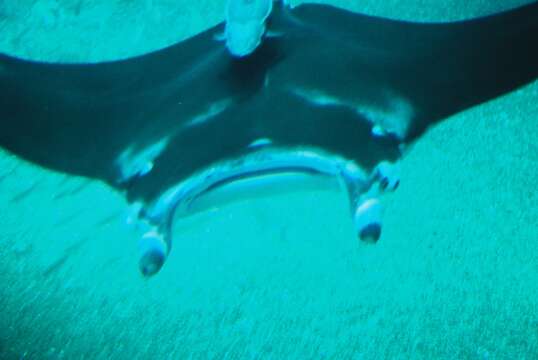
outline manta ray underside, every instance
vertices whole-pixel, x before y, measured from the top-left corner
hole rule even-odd
[[[100,179],[126,194],[126,198],[139,207],[138,217],[147,229],[142,238],[140,268],[145,276],[158,272],[171,248],[171,226],[174,215],[186,215],[220,195],[255,186],[271,189],[279,181],[284,187],[298,179],[336,178],[348,193],[355,226],[361,239],[378,240],[380,232],[379,197],[384,190],[396,189],[398,182],[395,164],[402,155],[403,146],[418,138],[429,126],[456,113],[506,93],[538,78],[538,3],[475,20],[442,24],[421,24],[370,17],[322,5],[307,4],[290,9],[276,2],[267,20],[267,30],[278,35],[265,37],[253,53],[237,59],[217,39],[224,30],[224,23],[170,47],[149,54],[120,61],[91,64],[68,64],[33,62],[0,54],[0,145],[16,155],[50,169]]]

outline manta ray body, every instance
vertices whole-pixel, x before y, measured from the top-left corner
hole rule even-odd
[[[243,54],[240,37],[236,55],[217,39],[243,25],[223,23],[168,48],[125,60],[88,64],[70,64],[35,62],[0,54],[0,146],[29,161],[53,170],[99,179],[122,191],[129,201],[139,205],[138,218],[148,226],[141,242],[141,272],[149,276],[158,272],[171,248],[171,226],[174,216],[191,213],[220,189],[245,188],[254,184],[269,188],[271,184],[305,178],[336,178],[349,195],[352,216],[360,238],[378,240],[380,231],[378,198],[383,191],[397,188],[397,163],[407,145],[417,139],[429,126],[461,111],[512,91],[538,78],[538,2],[484,18],[451,23],[422,24],[365,16],[325,5],[305,4],[292,9],[276,1],[271,7],[260,12],[260,21],[252,23],[255,40]],[[260,39],[261,33],[274,34]]]

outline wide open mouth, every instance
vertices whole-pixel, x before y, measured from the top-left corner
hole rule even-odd
[[[300,170],[303,169],[275,169],[274,171],[246,173],[236,177],[232,177],[215,184],[192,200],[184,210],[184,213],[180,214],[176,211],[176,216],[188,216],[188,215],[233,203],[253,199],[273,196],[276,194],[284,194],[290,192],[315,191],[336,191],[341,188],[339,183],[336,178],[331,177],[317,173],[308,173]]]
[[[363,200],[362,196],[368,192],[376,178],[361,168],[354,162],[317,149],[287,149],[270,147],[255,151],[231,160],[215,164],[184,180],[169,189],[145,209],[144,214],[145,220],[151,224],[153,231],[160,232],[168,245],[161,251],[164,258],[170,250],[172,242],[172,222],[177,221],[199,212],[241,200],[270,196],[281,193],[314,190],[344,190],[348,196],[352,215]],[[156,251],[150,245],[142,244],[144,251]],[[163,264],[154,264],[159,268]],[[146,258],[158,258],[154,256]]]
[[[181,216],[186,216],[193,212],[202,210],[208,206],[217,205],[219,201],[235,201],[246,197],[266,194],[270,195],[276,191],[293,190],[296,186],[333,187],[339,183],[347,186],[363,188],[369,186],[369,175],[354,162],[318,149],[305,148],[293,149],[272,147],[250,152],[240,157],[214,164],[180,182],[166,191],[146,208],[145,215],[149,221],[157,225],[162,224],[170,219],[171,213]]]

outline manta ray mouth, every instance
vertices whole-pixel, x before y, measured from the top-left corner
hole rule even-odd
[[[223,206],[227,204],[239,201],[264,197],[269,197],[277,193],[282,193],[302,191],[338,190],[338,184],[337,179],[307,169],[299,168],[280,168],[263,171],[255,171],[251,173],[247,172],[228,178],[223,179],[201,193],[188,204],[186,215],[192,214]]]
[[[171,187],[144,208],[140,213],[140,219],[149,229],[141,240],[141,271],[143,275],[150,276],[158,272],[171,249],[173,223],[196,213],[237,201],[292,191],[303,191],[325,189],[344,190],[348,197],[354,224],[361,240],[366,228],[373,226],[381,227],[380,211],[356,211],[364,208],[363,204],[373,198],[377,198],[386,187],[379,185],[387,182],[386,176],[388,164],[383,163],[370,172],[357,165],[354,161],[315,148],[286,148],[270,147],[250,152],[240,157],[214,164]],[[152,259],[156,259],[156,263],[147,264]],[[164,241],[155,241],[160,238]]]

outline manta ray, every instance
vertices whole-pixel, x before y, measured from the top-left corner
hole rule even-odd
[[[250,0],[233,0],[224,22],[172,46],[140,56],[122,60],[96,63],[46,63],[0,55],[0,146],[22,158],[49,169],[100,180],[121,192],[136,211],[134,216],[144,229],[140,242],[140,272],[149,277],[160,271],[172,247],[172,221],[220,202],[296,186],[330,184],[348,193],[350,212],[360,240],[376,242],[381,234],[381,195],[398,187],[398,161],[404,156],[406,147],[418,139],[429,127],[457,113],[507,93],[535,80],[538,75],[538,2],[487,17],[448,23],[415,23],[368,16],[321,4],[303,4],[293,8],[280,1],[249,7]]]

